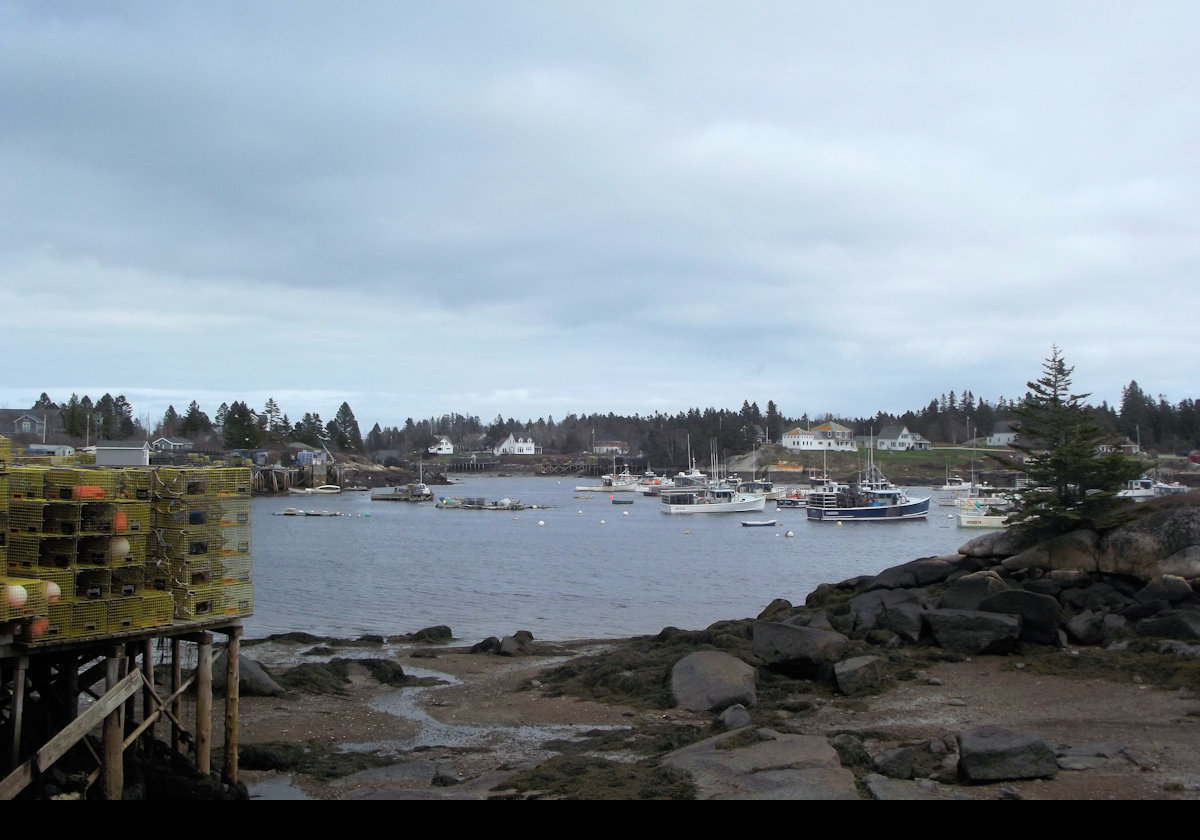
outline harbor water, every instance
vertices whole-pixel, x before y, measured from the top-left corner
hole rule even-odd
[[[243,622],[249,639],[295,631],[340,638],[400,635],[437,625],[449,626],[455,639],[467,644],[528,629],[536,639],[556,641],[655,634],[667,626],[693,631],[723,620],[755,617],[777,597],[799,605],[820,584],[866,575],[918,558],[952,553],[979,533],[964,530],[935,502],[926,521],[843,524],[808,522],[803,508],[777,510],[770,501],[763,512],[678,515],[661,514],[658,499],[633,493],[580,492],[571,478],[472,476],[450,486],[434,486],[435,495],[520,500],[527,508],[520,511],[438,509],[433,503],[371,501],[369,491],[305,497],[256,497],[252,503],[254,613]],[[338,516],[277,516],[289,507],[342,513]],[[743,527],[742,521],[777,520],[775,527]]]

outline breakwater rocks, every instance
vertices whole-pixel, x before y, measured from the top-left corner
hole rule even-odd
[[[1187,506],[1153,511],[1133,524],[1104,533],[1078,531],[1048,540],[1016,527],[986,534],[964,544],[956,555],[922,558],[867,576],[817,587],[800,607],[777,599],[752,624],[752,649],[760,674],[754,681],[725,653],[687,656],[673,668],[672,687],[678,708],[714,712],[729,730],[667,758],[669,764],[693,773],[700,798],[953,798],[970,786],[1051,780],[1062,770],[1076,771],[1118,762],[1144,783],[1158,766],[1144,742],[1136,747],[1103,739],[1097,709],[1071,703],[1085,689],[1069,687],[1053,718],[1080,716],[1055,728],[1095,725],[1078,743],[1051,743],[1039,733],[963,717],[931,737],[867,744],[884,727],[904,728],[929,712],[918,704],[905,716],[875,719],[864,712],[861,725],[877,732],[874,736],[848,731],[817,739],[777,728],[747,725],[745,710],[754,708],[770,674],[824,684],[840,696],[871,698],[894,687],[899,651],[919,651],[969,663],[989,656],[1020,657],[1037,650],[1093,648],[1129,655],[1200,661],[1200,602],[1195,589],[1200,573],[1200,508]],[[1135,795],[1129,781],[1096,774],[1096,790],[1067,798],[1195,798],[1200,776],[1189,764],[1186,773],[1163,780],[1152,793]],[[1175,717],[1158,739],[1169,752],[1185,718]],[[1128,685],[1113,685],[1108,712],[1115,717],[1121,701],[1121,693]],[[1104,683],[1090,686],[1088,699],[1104,708]],[[1008,708],[1041,701],[1009,694]],[[773,768],[769,776],[747,771],[759,760]],[[996,795],[1022,798],[1011,785]],[[1186,682],[1181,691],[1194,698],[1196,686]],[[1147,712],[1144,729],[1154,726]]]

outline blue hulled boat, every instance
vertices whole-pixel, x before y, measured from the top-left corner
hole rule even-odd
[[[855,485],[832,485],[810,492],[806,504],[807,518],[812,521],[897,521],[927,518],[930,502],[930,497],[910,497],[905,489],[892,484],[871,462],[865,477]]]

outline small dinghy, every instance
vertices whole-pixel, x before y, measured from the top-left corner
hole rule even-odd
[[[742,521],[742,527],[772,527],[776,525],[777,520],[772,519],[770,520],[762,520]]]

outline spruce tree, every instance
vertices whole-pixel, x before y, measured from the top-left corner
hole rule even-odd
[[[1031,488],[1021,493],[1021,509],[1010,519],[1014,522],[1029,521],[1048,526],[1057,531],[1066,531],[1088,524],[1124,484],[1144,471],[1144,464],[1122,454],[1112,437],[1104,432],[1084,401],[1090,395],[1071,393],[1073,367],[1068,367],[1059,348],[1052,345],[1051,356],[1044,361],[1042,378],[1026,384],[1029,390],[1023,402],[1013,408],[1018,438],[1012,447],[1024,456],[1019,459],[996,458],[1008,467],[1026,475]]]

